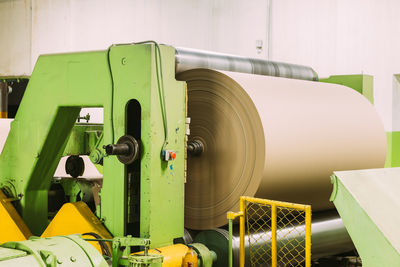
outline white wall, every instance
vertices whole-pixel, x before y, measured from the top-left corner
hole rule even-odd
[[[148,40],[155,40],[159,42],[174,45],[242,55],[254,57],[266,57],[268,49],[264,47],[261,51],[256,48],[256,41],[260,39],[265,47],[267,41],[269,4],[270,0],[254,0],[250,1],[234,0],[135,0],[0,0],[0,34],[4,32],[11,37],[0,41],[0,76],[7,76],[30,75],[38,56],[42,54],[76,51],[95,50],[105,49],[112,44]],[[102,109],[83,109],[80,116],[91,113],[91,122],[102,122]]]
[[[287,0],[272,0],[271,45],[271,57],[275,60],[294,62],[312,66],[318,73],[320,77],[336,74],[370,74],[374,76],[374,89],[375,105],[383,120],[386,130],[392,130],[392,97],[393,75],[400,72],[400,1],[396,0],[309,0],[305,1]]]
[[[392,103],[392,130],[395,131],[400,131],[400,74],[394,74],[393,77],[393,91],[392,96],[393,100]]]
[[[13,76],[30,75],[31,59],[31,19],[30,0],[16,0],[12,1],[4,0],[0,0],[0,76]]]
[[[100,49],[105,49],[114,43],[141,41],[150,39],[173,45],[224,52],[256,57],[265,57],[267,49],[258,54],[256,47],[256,40],[261,40],[265,46],[267,39],[267,19],[269,0],[253,0],[249,1],[235,0],[112,0],[0,0],[0,37],[11,33],[11,38],[7,38],[0,41],[0,76],[30,74],[39,54]]]
[[[322,77],[337,74],[355,74],[362,73],[374,75],[375,105],[384,122],[386,130],[392,130],[392,104],[393,74],[400,73],[400,1],[396,0],[245,0],[58,0],[0,0],[0,76],[9,75],[29,75],[39,54],[60,52],[104,49],[113,43],[128,42],[152,39],[169,44],[256,57],[267,58],[312,66]],[[258,53],[255,45],[257,40],[262,40],[264,46],[262,52]]]

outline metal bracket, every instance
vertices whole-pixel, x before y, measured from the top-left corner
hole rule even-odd
[[[89,239],[85,238],[84,241],[97,241],[112,242],[112,267],[125,266],[129,266],[129,258],[128,258],[131,253],[131,247],[136,246],[144,246],[144,255],[148,256],[148,250],[151,243],[151,239],[133,237],[129,235],[125,237],[115,237],[112,239]]]

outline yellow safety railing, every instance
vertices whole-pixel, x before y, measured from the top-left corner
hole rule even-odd
[[[239,266],[244,267],[246,262],[252,266],[269,266],[273,267],[282,266],[300,266],[311,267],[311,206],[249,197],[240,197],[240,211],[236,213],[232,212],[228,212],[227,217],[229,221],[229,266],[233,266],[232,247],[233,219],[240,217],[240,245]],[[247,261],[245,258],[246,254],[245,249],[246,240],[247,238]]]

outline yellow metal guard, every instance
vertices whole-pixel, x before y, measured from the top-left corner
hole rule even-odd
[[[20,241],[28,239],[32,235],[30,231],[20,216],[17,212],[12,204],[13,199],[8,198],[0,189],[0,245],[6,242],[13,241]]]
[[[186,245],[182,244],[174,244],[176,245],[172,245],[150,250],[147,252],[151,255],[162,255],[163,257],[162,267],[178,267],[182,266],[183,259],[188,251],[188,247]],[[142,251],[140,252],[132,253],[134,254],[143,254],[144,252]]]
[[[78,234],[93,233],[98,234],[101,238],[108,239],[112,239],[111,235],[106,229],[98,218],[94,215],[90,209],[85,203],[80,201],[81,202],[68,203],[64,204],[50,223],[41,236],[42,237],[49,237],[62,235],[64,236],[74,234]],[[102,250],[99,242],[95,241],[90,241],[90,242],[101,254]],[[111,252],[111,247],[108,243],[109,249]]]
[[[248,247],[248,257],[247,262],[253,266],[269,266],[273,267],[282,266],[311,266],[311,206],[249,197],[240,197],[240,212],[236,213],[228,212],[230,234],[229,263],[232,267],[232,249],[231,245],[232,229],[232,220],[240,216],[240,244],[239,267],[245,267],[245,240],[247,237]]]

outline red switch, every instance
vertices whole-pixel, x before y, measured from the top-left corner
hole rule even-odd
[[[170,153],[170,158],[175,159],[176,157],[176,153],[172,151]]]

